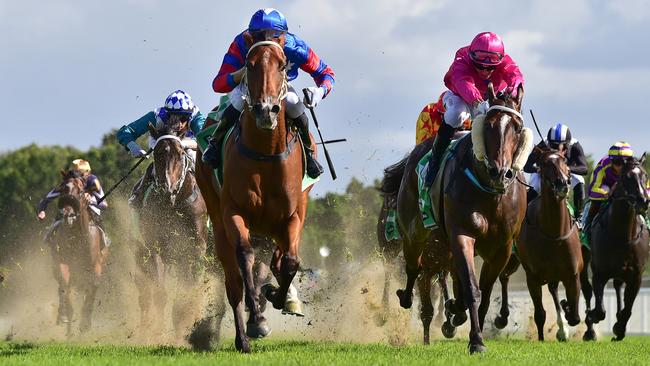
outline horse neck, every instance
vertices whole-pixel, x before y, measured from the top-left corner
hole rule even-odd
[[[630,242],[637,236],[639,228],[638,227],[636,218],[637,214],[632,206],[624,200],[613,200],[609,208],[608,207],[609,230],[614,236],[626,238]]]
[[[288,127],[287,128],[285,113],[279,113],[277,117],[277,127],[272,130],[264,130],[257,128],[255,118],[251,112],[245,109],[242,116],[240,142],[249,148],[260,154],[279,154],[285,151],[287,147]],[[283,100],[281,110],[285,111],[285,103]]]
[[[537,218],[539,226],[544,233],[551,235],[563,236],[571,229],[572,223],[567,207],[566,198],[558,200],[552,190],[542,183],[539,209]]]

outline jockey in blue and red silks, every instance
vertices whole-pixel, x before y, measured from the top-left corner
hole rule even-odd
[[[440,162],[444,152],[449,145],[454,134],[455,129],[461,126],[466,120],[487,112],[489,107],[486,94],[488,84],[492,83],[496,92],[512,93],[515,97],[519,86],[524,84],[524,78],[517,65],[509,55],[505,54],[503,42],[497,34],[490,32],[481,32],[473,39],[470,45],[459,49],[456,53],[454,60],[444,78],[444,83],[449,90],[444,93],[443,102],[445,110],[443,121],[438,131],[432,147],[432,153],[425,181],[427,187],[431,186],[439,168]]]
[[[223,59],[220,69],[212,84],[214,91],[218,93],[228,93],[230,105],[225,109],[222,119],[214,133],[211,142],[203,155],[203,161],[215,167],[219,164],[219,149],[215,146],[239,118],[244,106],[244,91],[241,82],[246,70],[245,64],[248,48],[244,37],[246,33],[250,34],[255,42],[270,40],[284,40],[284,50],[288,63],[286,70],[288,82],[298,77],[298,69],[302,69],[312,77],[316,85],[308,88],[312,97],[310,103],[306,101],[302,104],[298,95],[293,87],[289,84],[286,102],[286,115],[298,129],[302,140],[307,151],[307,173],[312,179],[322,174],[323,169],[313,156],[310,141],[308,119],[305,113],[305,106],[314,107],[325,97],[330,93],[334,84],[334,72],[304,41],[294,34],[289,32],[286,19],[278,10],[270,8],[261,9],[254,13],[249,23],[248,29],[236,36]]]

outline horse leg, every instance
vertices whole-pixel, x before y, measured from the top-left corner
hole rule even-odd
[[[478,310],[480,329],[483,329],[485,319],[490,303],[490,299],[494,284],[501,273],[507,264],[509,259],[509,254],[506,246],[502,251],[493,256],[494,260],[490,262],[484,262],[481,271],[479,283],[481,296],[480,299],[480,305]]]
[[[469,307],[471,327],[469,335],[469,344],[468,346],[470,354],[488,351],[483,342],[478,310],[481,299],[481,291],[476,279],[474,260],[474,249],[475,239],[465,235],[450,235],[450,243],[455,263],[455,268],[457,272],[463,292],[464,304]],[[497,271],[495,278],[499,275]]]
[[[448,299],[445,303],[445,310],[450,314],[451,318],[451,326],[457,327],[465,323],[468,319],[466,309],[467,311],[467,307],[464,302],[462,285],[456,271],[452,271],[451,274],[452,274],[454,299]]]
[[[617,316],[617,321],[613,327],[613,332],[616,337],[612,340],[618,341],[623,340],[625,336],[627,323],[631,315],[634,301],[638,294],[642,280],[642,275],[641,274],[629,279],[625,282],[624,299],[624,306]]]
[[[579,307],[580,289],[581,287],[579,275],[574,275],[571,279],[563,282],[566,292],[567,300],[563,300],[560,302],[561,306],[564,311],[566,320],[570,326],[575,326],[580,323]]]
[[[437,286],[432,287],[432,302],[434,305],[434,325],[441,325],[444,321],[444,298],[442,292],[442,286],[441,282],[444,281],[443,276],[446,276],[446,272],[442,271],[437,274],[437,281],[436,279]]]
[[[280,249],[283,253],[282,257],[280,260],[279,272],[274,271],[279,287],[267,286],[265,292],[265,296],[273,305],[275,309],[283,309],[287,301],[287,295],[291,284],[299,267],[300,263],[298,256],[298,249],[300,237],[300,231],[302,227],[301,218],[297,215],[293,215],[290,219],[285,232],[279,243]]]
[[[396,293],[400,301],[400,307],[407,309],[412,306],[413,288],[421,269],[421,258],[424,246],[424,243],[414,242],[405,238],[403,241],[404,249],[405,266],[407,277],[406,287],[403,289],[398,289]]]
[[[591,302],[593,291],[593,289],[589,280],[588,272],[590,266],[591,254],[589,250],[583,246],[582,251],[584,265],[580,275],[581,290],[585,300],[586,310],[586,315],[591,311]],[[583,341],[591,341],[596,340],[596,334],[593,328],[593,323],[590,318],[587,316],[585,318],[585,322],[587,329],[583,335]]]
[[[509,311],[509,304],[508,289],[509,279],[512,274],[516,271],[519,266],[519,260],[515,255],[511,255],[506,267],[499,276],[499,279],[501,287],[502,296],[501,297],[501,305],[499,313],[494,320],[494,326],[498,329],[504,329],[507,325],[510,312]]]
[[[618,318],[622,308],[623,308],[624,304],[623,303],[623,296],[622,289],[623,281],[619,279],[614,279],[613,281],[613,285],[615,290],[617,302],[617,308],[616,317]]]
[[[385,259],[383,262],[384,276],[384,286],[382,296],[382,309],[384,316],[383,315],[384,321],[387,317],[389,312],[389,300],[390,288],[392,277],[392,273],[394,270],[393,258],[389,259]]]
[[[58,290],[59,304],[56,324],[66,324],[66,336],[71,336],[72,334],[71,327],[73,314],[74,312],[70,296],[71,292],[70,279],[70,270],[69,265],[61,262],[60,261],[54,271],[55,277],[59,285]]]
[[[103,255],[100,248],[100,235],[103,235],[96,229],[91,233],[90,248],[90,257],[92,269],[92,274],[91,278],[87,280],[84,302],[82,309],[82,317],[80,325],[80,332],[83,333],[87,332],[91,328],[92,322],[92,311],[93,313],[95,299],[103,269],[102,265],[103,259]]]
[[[564,321],[562,317],[562,310],[559,299],[558,294],[558,281],[548,282],[548,289],[552,297],[555,306],[556,314],[556,321],[558,328],[556,335],[556,339],[561,342],[567,341],[567,332],[564,327]]]
[[[255,290],[257,294],[261,293],[261,289],[264,284],[268,283],[271,279],[271,274],[269,266],[262,262],[258,260],[254,265],[255,281]],[[261,313],[264,313],[267,304],[267,300],[265,296],[259,296],[258,299],[258,305]]]
[[[544,326],[546,317],[546,313],[543,306],[542,299],[542,294],[541,285],[539,281],[531,274],[527,272],[527,286],[534,305],[534,321],[535,321],[538,333],[538,341],[544,341]]]
[[[433,316],[433,305],[431,299],[431,285],[432,275],[429,270],[424,270],[418,279],[418,284],[420,299],[420,316],[423,327],[423,343],[426,345],[430,344],[430,326]]]
[[[443,270],[440,274],[439,283],[441,290],[442,297],[441,302],[440,311],[443,312],[446,319],[442,325],[441,330],[445,338],[453,338],[456,333],[456,327],[452,323],[452,318],[453,314],[447,309],[446,305],[450,300],[447,282],[447,272]]]
[[[593,288],[595,299],[595,304],[594,309],[589,312],[587,316],[593,323],[597,323],[605,319],[606,314],[605,309],[603,303],[603,298],[604,288],[608,279],[603,276],[597,272],[594,272],[592,278],[593,284]]]

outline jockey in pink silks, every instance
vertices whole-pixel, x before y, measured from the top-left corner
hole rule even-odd
[[[490,32],[484,32],[478,34],[472,41],[470,45],[459,49],[456,53],[454,60],[444,78],[445,85],[449,90],[443,95],[443,102],[445,110],[443,121],[433,144],[431,157],[425,181],[427,187],[431,186],[439,168],[442,157],[450,143],[456,128],[460,127],[467,119],[486,113],[489,108],[486,95],[488,83],[492,83],[496,92],[502,92],[511,93],[515,96],[520,85],[524,83],[523,75],[516,64],[509,55],[505,54],[503,41],[497,34]]]

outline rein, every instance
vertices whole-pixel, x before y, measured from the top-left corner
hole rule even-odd
[[[487,110],[486,114],[493,110],[498,110],[506,112],[511,113],[519,117],[522,121],[523,123],[524,119],[524,118],[522,114],[518,111],[512,108],[505,106],[497,105],[493,105]]]

